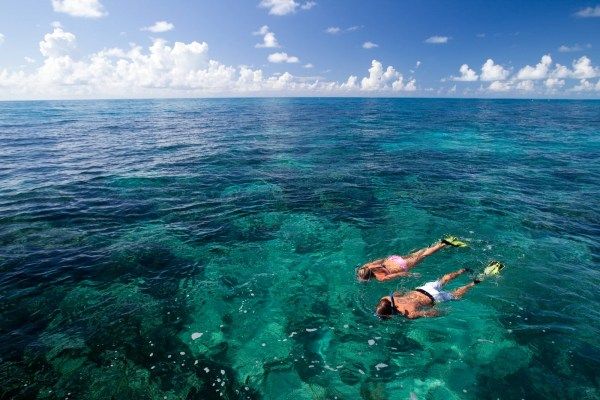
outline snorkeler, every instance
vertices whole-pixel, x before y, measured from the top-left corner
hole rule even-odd
[[[453,300],[458,300],[470,290],[474,286],[479,283],[488,276],[499,274],[504,267],[503,264],[497,261],[491,261],[482,273],[476,276],[473,281],[450,292],[443,290],[443,286],[457,277],[467,272],[472,273],[472,270],[465,268],[447,274],[437,281],[429,282],[405,294],[398,294],[393,292],[388,296],[381,298],[376,308],[376,315],[382,319],[388,319],[395,315],[401,315],[409,319],[414,319],[422,317],[435,317],[440,315],[439,311],[432,308],[438,303]]]
[[[460,247],[464,247],[467,245],[454,236],[448,236],[431,246],[414,252],[407,256],[392,255],[385,258],[372,261],[357,269],[357,276],[359,280],[365,281],[374,278],[380,281],[390,280],[398,277],[410,275],[408,271],[414,267],[425,258],[430,255],[447,246]]]

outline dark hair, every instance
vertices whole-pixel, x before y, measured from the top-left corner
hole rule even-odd
[[[376,308],[376,314],[379,318],[383,319],[387,319],[391,318],[393,310],[392,309],[392,304],[390,300],[386,297],[380,300]]]
[[[364,280],[368,280],[373,277],[373,272],[370,268],[366,267],[362,267],[357,270],[357,275],[359,279]]]

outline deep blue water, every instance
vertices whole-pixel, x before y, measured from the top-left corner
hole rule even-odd
[[[441,100],[425,99],[219,99],[197,100],[0,102],[0,399],[217,399],[600,399],[600,201],[600,101]],[[378,299],[393,289],[406,290],[460,267],[480,268],[494,258],[508,265],[501,277],[477,285],[463,300],[441,305],[442,318],[379,322],[372,313]],[[444,249],[415,268],[419,276],[383,283],[358,283],[354,277],[355,265],[391,254],[404,254],[432,243],[449,233],[469,240],[467,249]]]

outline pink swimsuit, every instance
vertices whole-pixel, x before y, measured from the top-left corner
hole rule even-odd
[[[402,257],[398,255],[391,255],[393,256],[389,256],[386,260],[391,260],[395,262],[402,270],[406,271],[408,266],[407,265],[407,261]]]

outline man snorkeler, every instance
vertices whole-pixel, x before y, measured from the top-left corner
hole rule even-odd
[[[464,247],[467,245],[454,236],[448,236],[431,246],[414,252],[407,256],[392,255],[387,257],[370,262],[357,269],[357,276],[359,280],[366,281],[373,278],[379,281],[385,281],[400,277],[409,275],[409,270],[413,268],[425,258],[447,246],[458,247]]]
[[[388,296],[381,298],[376,308],[376,315],[382,319],[388,319],[395,315],[401,315],[409,319],[414,319],[424,317],[436,317],[440,315],[439,311],[432,308],[438,303],[453,300],[459,300],[474,286],[479,283],[486,277],[492,275],[497,275],[504,268],[503,264],[497,261],[493,261],[485,268],[484,272],[475,277],[471,282],[452,291],[444,291],[443,286],[464,273],[473,271],[467,268],[463,268],[445,275],[437,281],[429,282],[407,293],[403,294],[393,292]]]

